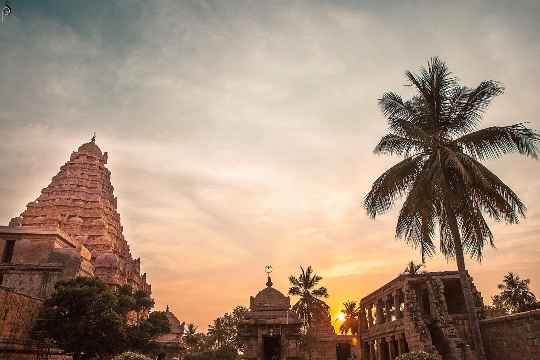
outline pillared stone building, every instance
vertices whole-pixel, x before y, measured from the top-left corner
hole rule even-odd
[[[71,156],[36,200],[29,203],[21,215],[10,220],[9,226],[0,226],[0,358],[9,352],[23,354],[34,350],[29,342],[31,326],[41,301],[53,292],[55,283],[61,280],[68,280],[78,276],[95,276],[112,286],[130,285],[134,290],[141,290],[150,294],[151,288],[146,279],[146,274],[140,274],[140,258],[134,259],[124,235],[110,178],[111,174],[106,167],[108,155],[96,145],[94,136],[91,141],[80,146]]]

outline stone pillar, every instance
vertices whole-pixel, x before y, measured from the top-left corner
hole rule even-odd
[[[367,342],[361,342],[361,360],[369,360],[369,343]]]
[[[287,359],[288,353],[288,342],[286,336],[286,331],[285,327],[283,327],[280,329],[281,331],[280,341],[281,345],[281,359]]]
[[[384,360],[384,356],[383,347],[385,345],[383,342],[383,338],[381,338],[377,340],[378,344],[377,349],[377,360]]]
[[[380,299],[379,298],[375,304],[376,308],[376,324],[378,325],[382,323],[383,323],[383,319],[382,304],[382,300]]]
[[[398,355],[400,355],[404,353],[404,350],[402,340],[402,334],[400,334],[396,336],[397,347],[397,351]]]
[[[257,329],[257,347],[256,352],[257,360],[264,360],[263,344],[262,329],[263,328],[259,327]]]
[[[360,310],[359,319],[359,329],[362,330],[366,330],[368,327],[366,316],[366,311],[364,306],[361,306]]]
[[[397,320],[401,318],[401,314],[400,307],[401,302],[399,290],[397,290],[393,293],[394,307],[394,314]]]
[[[373,304],[369,304],[368,311],[368,326],[370,329],[373,325],[373,319],[372,312]]]
[[[394,360],[397,355],[394,342],[394,338],[392,337],[387,337],[386,340],[388,347],[388,353],[391,360]]]

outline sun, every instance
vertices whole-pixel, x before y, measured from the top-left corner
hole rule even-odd
[[[341,322],[343,322],[345,319],[345,314],[341,312],[336,316],[336,319]]]

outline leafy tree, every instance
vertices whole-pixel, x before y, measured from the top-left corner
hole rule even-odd
[[[475,344],[481,358],[485,359],[479,326],[473,307],[473,300],[466,273],[464,253],[481,260],[485,244],[493,245],[494,239],[485,219],[485,215],[497,220],[515,224],[525,212],[525,206],[512,189],[479,161],[499,157],[504,154],[514,152],[537,158],[537,148],[538,134],[522,124],[507,126],[494,126],[478,130],[478,126],[484,112],[495,97],[503,93],[504,87],[496,81],[484,81],[474,88],[469,88],[459,84],[444,62],[437,58],[431,58],[427,68],[421,68],[419,75],[406,71],[406,77],[417,94],[407,101],[395,92],[386,92],[379,101],[382,111],[388,122],[390,132],[382,138],[375,148],[375,153],[401,156],[405,158],[382,174],[374,183],[364,202],[369,215],[375,217],[389,210],[399,197],[406,197],[399,215],[396,228],[396,236],[403,239],[409,244],[420,249],[423,260],[437,251],[434,243],[435,229],[439,230],[440,250],[447,257],[456,259],[468,314],[473,330]]]
[[[223,317],[217,317],[213,322],[213,324],[209,325],[208,328],[207,335],[213,339],[216,344],[216,348],[220,348],[225,345],[228,333],[227,325]]]
[[[494,305],[504,309],[511,313],[521,312],[533,308],[537,301],[536,296],[530,291],[529,287],[530,279],[521,279],[517,274],[510,272],[504,276],[503,283],[499,284],[497,288],[501,290],[501,293],[493,297]]]
[[[189,323],[186,328],[184,334],[183,339],[185,344],[186,344],[188,352],[194,352],[194,351],[199,339],[197,336],[197,327],[194,323]]]
[[[293,310],[298,314],[303,324],[304,331],[307,331],[311,323],[313,317],[314,311],[318,310],[318,305],[323,299],[328,297],[328,292],[326,288],[321,286],[317,288],[317,286],[323,278],[315,273],[314,272],[311,266],[309,266],[305,269],[300,265],[300,272],[298,276],[290,275],[289,280],[291,286],[288,292],[289,295],[298,296],[300,297],[297,303],[293,306]]]
[[[434,354],[425,352],[424,351],[420,351],[418,352],[411,352],[403,354],[397,357],[396,360],[437,360],[440,358]]]
[[[106,354],[111,354],[120,350],[125,343],[126,329],[124,318],[117,311],[118,301],[113,291],[105,284],[97,278],[79,277],[68,281],[58,282],[55,286],[55,293],[48,299],[44,303],[40,318],[36,326],[38,331],[44,332],[55,341],[57,345],[76,360],[97,356],[102,357]]]
[[[413,275],[417,275],[421,273],[423,273],[422,272],[421,268],[425,266],[423,263],[419,264],[416,264],[412,261],[410,261],[405,269],[404,268],[403,274]]]
[[[114,357],[112,360],[151,360],[150,358],[142,354],[137,353],[133,352],[124,352]]]
[[[360,309],[355,301],[350,301],[350,300],[343,303],[344,307],[341,311],[346,316],[343,322],[340,326],[340,334],[346,334],[350,332],[354,335],[358,334],[359,320]]]
[[[134,350],[146,353],[150,353],[157,352],[158,345],[152,340],[158,336],[170,332],[170,327],[169,322],[165,312],[159,311],[154,311],[149,314],[148,318],[138,322],[137,324],[132,325],[127,328],[127,338],[128,348]]]

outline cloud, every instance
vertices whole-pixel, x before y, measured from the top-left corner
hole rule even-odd
[[[484,79],[503,80],[508,91],[494,102],[486,116],[486,125],[530,121],[533,127],[540,128],[535,97],[540,75],[536,70],[539,46],[538,2],[526,0],[515,7],[501,1],[456,2],[441,4],[350,1],[326,2],[312,1],[276,2],[226,1],[92,2],[88,3],[27,1],[14,4],[14,13],[0,29],[0,99],[1,154],[0,193],[0,214],[6,223],[34,199],[72,152],[96,130],[99,145],[110,154],[109,162],[126,237],[151,279],[158,306],[171,305],[181,318],[204,325],[239,302],[246,303],[264,284],[264,264],[274,265],[276,286],[286,292],[288,274],[309,263],[326,278],[335,308],[344,298],[358,298],[395,276],[409,259],[418,259],[418,253],[393,238],[396,210],[375,221],[368,219],[360,203],[373,180],[398,159],[373,156],[372,149],[387,127],[375,103],[384,91],[395,90],[405,94],[403,71],[423,65],[430,56],[441,55],[465,84],[473,85]],[[512,157],[487,164],[529,204],[528,219],[518,226],[493,225],[499,250],[488,250],[484,264],[470,264],[482,292],[491,294],[504,272],[517,269],[537,288],[539,255],[534,246],[540,219],[537,203],[540,187],[532,180],[540,175],[539,163]],[[428,264],[431,270],[455,267],[438,257]]]

